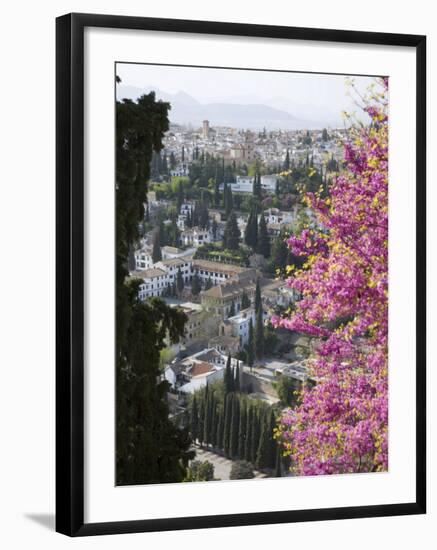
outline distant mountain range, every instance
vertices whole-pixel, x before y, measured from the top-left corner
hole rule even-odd
[[[223,102],[201,103],[191,96],[182,91],[173,94],[151,87],[141,88],[121,84],[117,85],[117,100],[125,98],[135,100],[142,95],[151,91],[155,91],[157,99],[170,102],[171,108],[169,116],[171,122],[179,124],[191,124],[199,127],[204,119],[209,120],[211,125],[236,127],[241,128],[261,129],[265,127],[269,129],[305,129],[320,128],[325,125],[319,121],[301,119],[284,110],[258,103],[245,103]]]

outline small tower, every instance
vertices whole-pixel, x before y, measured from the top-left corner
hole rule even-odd
[[[208,139],[209,137],[209,130],[210,130],[209,126],[209,122],[208,120],[204,120],[203,123],[202,134],[204,139]]]

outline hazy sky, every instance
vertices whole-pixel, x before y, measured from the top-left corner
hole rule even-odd
[[[201,103],[222,102],[229,103],[262,104],[286,111],[299,118],[321,120],[331,123],[342,124],[341,112],[345,110],[349,112],[358,111],[350,96],[350,89],[346,84],[347,76],[310,73],[301,73],[205,68],[117,63],[117,73],[122,81],[122,85],[143,88],[156,88],[167,93],[173,94],[183,91]],[[357,88],[362,92],[374,81],[374,77],[353,77]]]

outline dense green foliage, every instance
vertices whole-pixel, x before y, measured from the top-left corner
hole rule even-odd
[[[254,478],[253,465],[246,461],[236,461],[232,466],[230,476],[230,480],[246,479],[250,479]]]
[[[206,481],[210,481],[214,479],[214,468],[213,464],[208,461],[203,461],[193,460],[188,469],[186,477],[184,480],[185,482]]]
[[[160,351],[165,347],[165,337],[175,341],[183,334],[186,317],[183,313],[168,307],[159,298],[141,303],[138,298],[138,282],[127,282],[128,268],[127,263],[129,250],[139,237],[139,225],[143,221],[152,153],[161,149],[164,132],[168,129],[168,104],[155,101],[154,93],[140,97],[137,103],[127,100],[117,103],[116,234],[116,403],[117,407],[116,428],[116,481],[118,485],[172,482],[184,480],[188,460],[193,456],[189,451],[190,439],[187,431],[178,429],[168,418],[168,409],[166,401],[167,382],[159,382]]]
[[[281,376],[274,384],[275,389],[281,402],[285,406],[295,406],[298,400],[297,394],[299,389],[296,385],[296,382],[287,376]]]
[[[196,259],[202,259],[235,265],[243,266],[244,267],[249,265],[249,259],[247,250],[242,247],[241,246],[234,250],[225,249],[220,245],[212,243],[208,243],[198,247],[194,257]]]

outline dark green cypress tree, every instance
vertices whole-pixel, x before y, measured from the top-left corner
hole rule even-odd
[[[199,408],[199,412],[198,419],[199,417],[198,428],[198,438],[200,446],[202,447],[204,440],[205,415],[205,402],[204,395],[201,395],[199,399],[200,403]]]
[[[191,211],[187,211],[189,212],[187,213],[185,223],[188,228],[192,228],[193,226],[193,221]]]
[[[254,177],[253,186],[253,195],[255,199],[259,201],[261,198],[261,177],[259,173],[257,172]]]
[[[233,459],[237,458],[238,454],[239,441],[238,440],[239,433],[240,411],[240,401],[237,394],[233,394],[232,415],[231,419],[230,442],[229,448],[231,458]]]
[[[251,245],[254,251],[255,250],[258,243],[258,208],[256,204],[253,207],[252,226],[250,230],[252,244]]]
[[[212,397],[211,402],[211,431],[210,440],[211,446],[215,448],[217,443],[217,408],[218,406],[215,394],[214,392],[211,397]]]
[[[191,404],[190,419],[190,429],[191,435],[193,442],[195,442],[198,436],[198,409],[196,396],[194,394],[193,399]]]
[[[228,189],[228,185],[227,182],[225,182],[223,188],[223,208],[225,211],[226,213],[227,209]]]
[[[255,354],[257,359],[261,359],[263,357],[265,349],[264,321],[263,318],[263,310],[262,305],[258,309],[256,315],[255,340]]]
[[[259,277],[256,282],[255,297],[254,304],[255,312],[257,312],[261,305],[261,293]]]
[[[254,407],[252,403],[248,402],[247,405],[247,412],[246,433],[246,437],[244,455],[244,459],[250,462],[251,460],[252,443],[253,435],[253,423]]]
[[[252,319],[250,319],[249,328],[249,334],[247,348],[247,363],[251,371],[254,364],[254,357],[255,353],[254,344],[254,332]]]
[[[288,148],[287,150],[283,166],[284,171],[285,170],[289,170],[290,166],[290,156]]]
[[[244,241],[247,246],[252,246],[252,240],[251,231],[252,225],[253,211],[251,210],[248,217],[245,229],[244,236]]]
[[[272,409],[270,409],[269,427],[268,440],[267,465],[269,469],[274,469],[276,464],[276,457],[278,445],[274,437],[274,432],[276,425],[276,420],[275,415]]]
[[[180,213],[182,204],[183,204],[184,200],[183,186],[181,182],[179,182],[177,189],[177,203],[176,203],[178,215]]]
[[[231,355],[229,355],[227,359],[227,362],[225,367],[224,378],[223,383],[224,381],[224,387],[225,395],[233,391],[233,381],[232,379],[233,377],[231,365]]]
[[[180,268],[178,268],[176,279],[176,286],[178,294],[179,294],[183,291],[184,287],[184,282],[182,273]]]
[[[259,443],[260,435],[260,412],[257,406],[254,411],[253,420],[252,438],[250,456],[251,456],[250,461],[254,464],[256,460]]]
[[[218,178],[216,177],[214,181],[214,206],[217,207],[220,205],[220,192]]]
[[[246,229],[247,231],[247,235],[246,244],[255,250],[257,246],[258,236],[258,209],[256,203],[252,208],[251,212]]]
[[[211,226],[211,230],[213,237],[214,240],[218,239],[217,238],[218,225],[216,220],[214,217]]]
[[[173,150],[170,154],[169,165],[170,165],[170,169],[173,170],[176,168],[176,160]]]
[[[202,229],[206,230],[210,229],[211,224],[210,222],[209,213],[209,209],[208,211],[210,200],[209,196],[210,195],[205,192],[203,199],[202,197],[201,205],[201,209],[199,219],[199,224]]]
[[[230,214],[226,223],[223,241],[224,247],[230,250],[238,250],[239,246],[240,235],[240,231],[238,227],[237,220],[233,210]]]
[[[204,434],[203,439],[206,445],[210,444],[211,438],[211,403],[212,395],[210,394],[208,384],[207,384],[205,388],[204,395],[204,400],[205,404],[204,409]]]
[[[223,449],[226,456],[228,457],[230,456],[231,434],[232,409],[233,406],[234,394],[232,393],[226,394],[225,409],[224,427],[223,434]]]
[[[275,195],[278,199],[280,196],[280,188],[279,179],[277,179],[275,185]]]
[[[272,257],[272,264],[275,269],[280,269],[282,272],[288,264],[290,255],[288,247],[286,241],[286,236],[282,231],[279,236],[274,240],[271,253]]]
[[[134,247],[131,246],[129,250],[128,261],[128,268],[130,271],[134,271],[136,268],[136,263],[134,251]]]
[[[162,260],[162,255],[160,243],[160,229],[158,229],[155,233],[153,241],[152,256],[152,258],[153,264]]]
[[[192,227],[195,227],[199,225],[199,210],[198,205],[196,202],[192,210]]]
[[[282,463],[280,449],[279,445],[278,444],[276,449],[275,466],[275,477],[282,477]]]
[[[200,293],[201,289],[201,282],[199,277],[197,271],[196,271],[192,279],[191,287],[191,291],[193,295],[193,296],[197,296]]]
[[[258,253],[263,255],[267,259],[270,255],[270,239],[268,234],[267,227],[264,215],[262,211],[258,228],[257,251]]]
[[[227,194],[225,210],[226,217],[228,218],[234,207],[233,200],[232,190],[231,186],[227,185],[226,190]]]
[[[266,413],[264,411],[260,416],[260,434],[258,446],[256,454],[255,463],[255,467],[260,470],[265,469],[268,465],[269,443],[269,433],[270,423]]]
[[[218,415],[217,423],[217,427],[216,444],[217,448],[222,449],[223,449],[223,444],[224,426],[225,406],[226,396],[223,403],[223,407],[222,407],[218,410],[217,417]]]
[[[240,418],[239,425],[238,448],[238,456],[241,460],[245,458],[246,431],[247,427],[247,406],[246,399],[241,396],[240,399]]]

